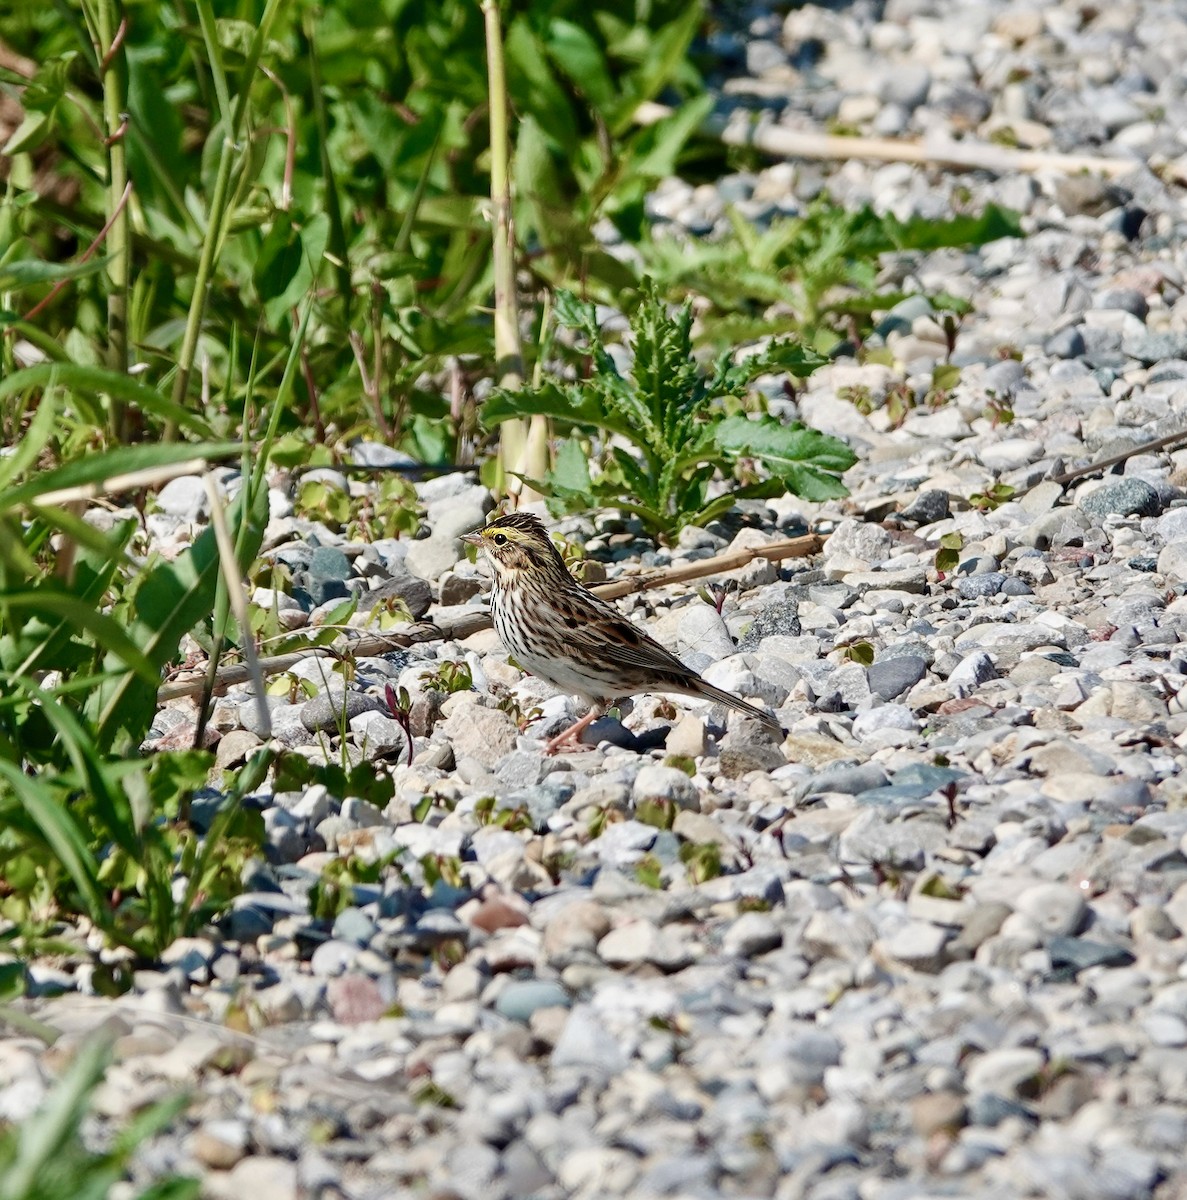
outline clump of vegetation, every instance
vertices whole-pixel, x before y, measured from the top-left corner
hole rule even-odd
[[[916,216],[904,221],[866,207],[852,212],[821,196],[799,216],[778,218],[763,231],[731,212],[731,234],[725,238],[692,242],[669,237],[652,239],[644,244],[645,265],[667,295],[698,294],[710,303],[702,318],[706,339],[716,346],[744,344],[766,336],[793,333],[809,347],[828,353],[846,338],[860,345],[873,329],[875,315],[890,310],[910,293],[880,290],[877,277],[884,254],[979,246],[998,238],[1022,236],[1017,215],[991,204],[978,216],[958,216],[938,221]],[[957,297],[938,295],[931,298],[935,310],[950,314],[944,331],[951,342],[968,305]]]
[[[805,378],[826,360],[793,339],[775,341],[738,363],[728,351],[706,368],[694,353],[692,302],[672,312],[653,285],[645,284],[643,296],[631,319],[632,368],[629,377],[621,374],[606,345],[593,305],[562,292],[555,307],[560,324],[581,334],[580,350],[593,360],[589,377],[569,385],[547,377],[535,386],[495,393],[484,408],[483,419],[491,424],[528,414],[546,416],[577,432],[562,444],[547,478],[528,481],[547,496],[558,513],[610,505],[637,515],[651,532],[671,537],[688,524],[702,525],[731,508],[739,498],[771,497],[789,492],[815,501],[848,494],[839,476],[855,462],[854,452],[837,439],[756,411],[752,385],[759,376],[777,373]],[[726,482],[722,494],[712,495],[710,486],[720,472]],[[602,453],[591,453],[590,435],[601,435]],[[609,434],[631,446],[605,445]]]

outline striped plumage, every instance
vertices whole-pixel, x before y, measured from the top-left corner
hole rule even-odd
[[[616,698],[643,692],[669,692],[712,700],[759,720],[778,740],[783,734],[777,721],[751,704],[702,680],[698,675],[605,602],[596,597],[574,579],[539,519],[531,514],[514,512],[492,519],[484,528],[463,538],[483,551],[495,574],[491,605],[496,630],[510,654],[527,670],[566,693],[585,698],[591,705],[590,714],[550,745],[573,739]]]

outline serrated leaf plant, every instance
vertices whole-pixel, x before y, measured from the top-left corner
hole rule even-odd
[[[557,511],[577,511],[605,505],[635,514],[652,533],[671,539],[686,525],[702,525],[727,511],[738,499],[771,497],[789,492],[815,501],[847,495],[841,476],[856,460],[846,443],[795,423],[787,424],[768,413],[745,410],[757,377],[779,372],[804,379],[827,360],[793,339],[776,340],[739,362],[727,351],[706,366],[693,353],[693,315],[691,301],[671,311],[651,281],[645,281],[641,300],[631,320],[632,369],[623,375],[608,349],[593,306],[561,291],[555,305],[559,324],[576,331],[593,366],[587,378],[570,384],[546,377],[536,385],[495,392],[484,405],[483,420],[490,426],[518,416],[543,414],[574,431],[558,448],[553,467],[544,480],[531,481]],[[719,473],[725,487],[712,487]]]

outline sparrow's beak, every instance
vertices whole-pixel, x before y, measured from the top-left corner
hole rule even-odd
[[[476,532],[473,532],[461,535],[461,541],[469,545],[477,547],[482,547],[483,541],[480,533]]]

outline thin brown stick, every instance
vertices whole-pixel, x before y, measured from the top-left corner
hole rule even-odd
[[[1144,165],[1137,158],[1116,158],[1014,149],[978,141],[957,141],[939,136],[926,138],[922,143],[886,138],[848,137],[778,127],[745,125],[712,115],[702,123],[701,132],[728,145],[753,147],[775,158],[803,158],[821,160],[868,160],[987,170],[999,174],[1053,171],[1069,174],[1088,172],[1114,177],[1129,174]],[[634,112],[637,124],[651,125],[671,114],[672,108],[647,101]]]
[[[638,592],[680,583],[741,568],[758,558],[770,561],[780,561],[787,558],[808,556],[820,551],[825,539],[822,535],[809,534],[798,538],[785,539],[765,545],[731,552],[711,558],[635,576],[629,576],[592,587],[590,590],[603,599],[614,599]]]
[[[1133,457],[1163,449],[1178,442],[1187,441],[1187,429],[1134,447],[1104,460],[1071,470],[1060,475],[1051,477],[1040,482],[1052,482],[1063,485],[1121,464]]]
[[[101,245],[123,210],[132,192],[132,182],[128,180],[114,211],[91,243],[78,259],[80,264],[89,260]],[[50,290],[43,299],[25,314],[24,321],[29,323],[54,299],[72,279],[60,279]]]
[[[307,658],[352,656],[363,657],[381,655],[421,642],[440,640],[460,640],[491,626],[491,617],[485,609],[445,616],[435,621],[420,622],[381,634],[369,634],[335,647],[311,647],[287,654],[258,659],[257,668],[265,677],[283,673]],[[774,561],[811,555],[819,551],[825,540],[825,536],[809,534],[666,569],[623,578],[594,586],[589,590],[602,599],[612,599],[738,569],[759,558]],[[158,692],[158,704],[202,693],[205,682],[203,677],[164,684]],[[220,669],[217,674],[216,692],[252,680],[253,674],[246,664],[235,664]]]
[[[60,505],[67,506],[100,497],[143,488],[158,486],[180,476],[200,473],[208,468],[208,461],[204,458],[195,458],[159,467],[151,467],[110,477],[96,482],[42,493],[28,503],[44,507]]]

